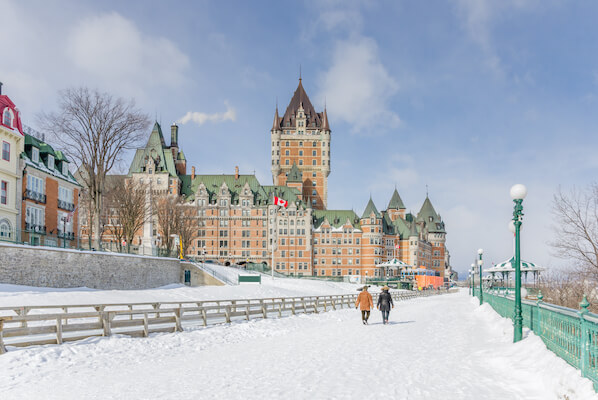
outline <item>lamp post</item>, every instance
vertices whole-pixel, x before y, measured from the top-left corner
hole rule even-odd
[[[469,282],[468,283],[469,294],[471,295],[472,289],[472,278],[471,271],[468,271]]]
[[[483,282],[482,275],[482,269],[483,261],[482,257],[483,253],[483,249],[479,249],[478,252],[479,257],[478,261],[479,273],[479,283],[480,295],[479,300],[481,306],[483,303],[483,299],[482,280]]]
[[[515,265],[515,304],[514,327],[514,342],[519,342],[522,338],[522,320],[523,322],[521,304],[521,270],[520,247],[520,230],[522,222],[523,211],[522,202],[526,196],[527,190],[525,186],[521,184],[515,184],[510,190],[510,194],[514,202],[513,220],[515,228],[515,255],[514,259]]]
[[[472,263],[471,266],[470,274],[471,278],[472,293],[472,297],[475,297],[475,264]]]

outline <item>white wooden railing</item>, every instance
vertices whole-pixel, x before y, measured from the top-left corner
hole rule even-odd
[[[280,317],[302,313],[317,313],[354,306],[357,294],[342,295],[224,300],[112,304],[78,305],[55,305],[12,307],[0,307],[0,354],[7,352],[6,346],[22,347],[35,345],[56,344],[83,339],[94,336],[108,336],[115,334],[147,337],[150,333],[183,331],[185,327],[196,325],[203,326],[257,318]],[[425,291],[421,292],[399,292],[391,293],[395,302],[415,298],[447,293],[447,292]],[[375,304],[378,294],[373,294]]]

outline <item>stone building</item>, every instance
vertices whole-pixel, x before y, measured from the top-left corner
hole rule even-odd
[[[283,116],[276,109],[271,132],[271,162],[273,185],[262,185],[254,175],[241,174],[236,166],[234,174],[213,175],[198,174],[193,166],[187,175],[185,157],[178,147],[178,126],[172,125],[170,145],[166,145],[160,125],[156,123],[144,148],[137,150],[127,177],[148,186],[149,192],[184,196],[186,204],[195,207],[197,218],[197,234],[188,249],[186,256],[202,260],[212,260],[223,263],[253,262],[266,264],[282,274],[296,275],[377,277],[387,273],[379,264],[395,258],[415,267],[423,267],[434,270],[442,277],[449,258],[445,248],[446,232],[444,223],[427,196],[416,215],[407,212],[396,188],[385,210],[379,211],[371,198],[360,215],[352,210],[327,210],[328,177],[330,172],[331,131],[326,110],[316,112],[307,95],[301,80]],[[138,240],[148,250],[158,245],[160,240],[155,218],[149,218]],[[274,195],[288,201],[288,208],[282,208],[274,205]]]

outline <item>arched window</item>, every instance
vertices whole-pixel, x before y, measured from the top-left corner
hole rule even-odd
[[[11,226],[9,221],[5,219],[1,219],[3,220],[0,220],[0,238],[5,238],[3,239],[10,238],[12,235],[12,231]]]
[[[12,112],[8,107],[6,108],[5,108],[3,116],[3,124],[7,126],[12,127],[12,123],[13,117]]]

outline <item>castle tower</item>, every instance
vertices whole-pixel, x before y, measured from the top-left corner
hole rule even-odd
[[[298,86],[282,118],[278,115],[278,108],[276,108],[271,134],[272,150],[272,172],[274,185],[286,185],[288,176],[294,163],[301,173],[302,185],[302,199],[315,209],[325,209],[327,205],[327,179],[330,172],[330,129],[325,108],[323,112],[317,113],[304,89],[300,77]]]

